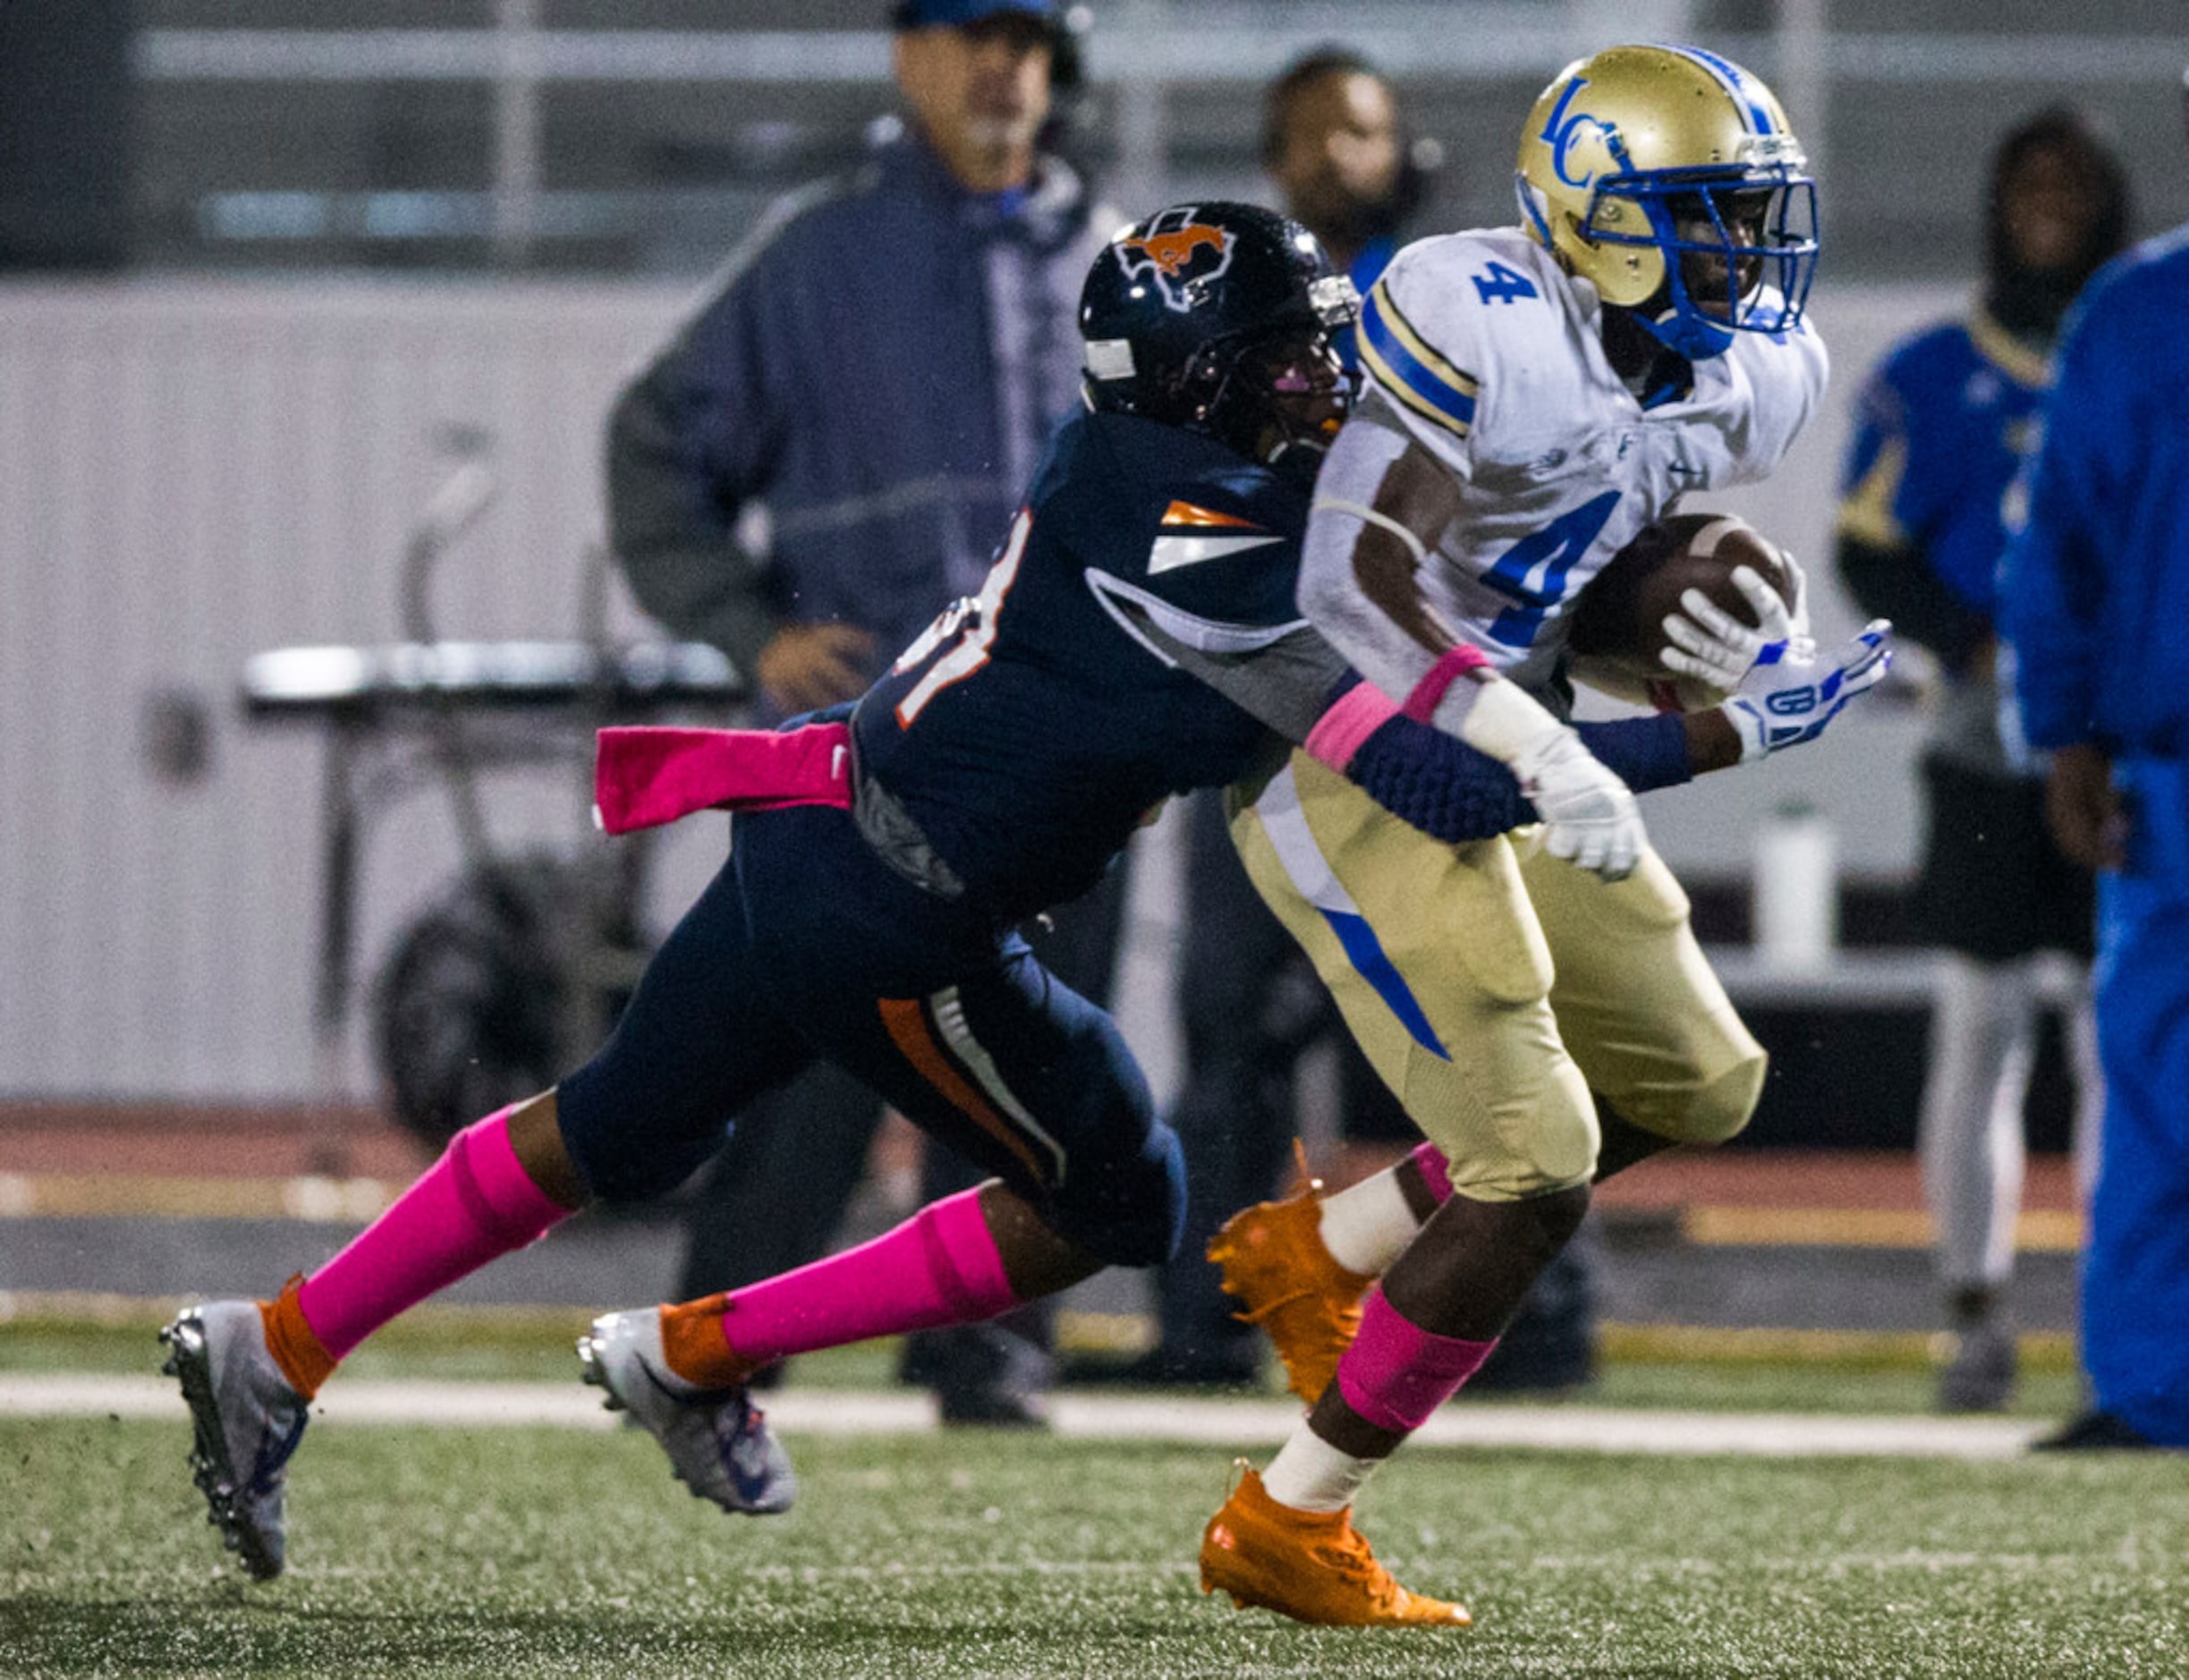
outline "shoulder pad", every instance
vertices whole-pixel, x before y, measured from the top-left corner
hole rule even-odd
[[[1399,253],[1364,301],[1359,339],[1363,366],[1379,388],[1412,419],[1463,439],[1472,432],[1484,389],[1495,384],[1500,363],[1527,359],[1527,346],[1544,333],[1563,332],[1566,282],[1545,252],[1514,230],[1462,233],[1418,242]]]

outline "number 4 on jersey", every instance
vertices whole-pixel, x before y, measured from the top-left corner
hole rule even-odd
[[[1574,509],[1515,544],[1482,574],[1482,581],[1516,603],[1500,613],[1489,626],[1489,635],[1506,646],[1523,649],[1531,645],[1549,607],[1563,598],[1565,580],[1575,563],[1590,550],[1620,500],[1619,491],[1608,491]]]
[[[1534,298],[1540,295],[1536,285],[1525,276],[1498,261],[1489,261],[1483,272],[1471,276],[1483,304],[1511,302],[1523,298]]]

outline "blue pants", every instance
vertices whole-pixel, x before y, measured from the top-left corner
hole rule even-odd
[[[735,816],[730,859],[656,954],[608,1043],[557,1089],[564,1143],[590,1189],[609,1201],[651,1198],[677,1185],[721,1146],[728,1123],[756,1097],[824,1058],[844,1068],[929,1133],[1018,1192],[1060,1233],[1093,1258],[1111,1264],[1153,1265],[1175,1252],[1184,1210],[1184,1166],[1175,1136],[1155,1117],[1149,1088],[1112,1018],[1051,976],[1016,933],[969,909],[935,899],[891,873],[867,846],[845,812],[818,806]]]
[[[2131,809],[2132,834],[2128,867],[2100,878],[2095,997],[2100,1051],[2106,1083],[2100,1171],[2092,1202],[2083,1285],[2083,1353],[2100,1406],[2161,1445],[2189,1447],[2189,764],[2130,758],[2116,766],[2116,783]]]

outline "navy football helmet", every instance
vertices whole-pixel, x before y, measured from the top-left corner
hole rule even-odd
[[[1083,287],[1080,309],[1087,402],[1095,410],[1128,413],[1211,436],[1249,458],[1310,481],[1347,409],[1351,391],[1331,339],[1356,318],[1358,296],[1311,233],[1297,223],[1256,205],[1208,201],[1171,207],[1116,235],[1097,258]]]

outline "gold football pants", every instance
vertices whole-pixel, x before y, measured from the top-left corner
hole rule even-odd
[[[1693,938],[1685,895],[1653,850],[1625,880],[1613,884],[1542,851],[1538,827],[1458,846],[1438,841],[1385,811],[1349,781],[1299,751],[1249,804],[1234,789],[1232,837],[1260,893],[1311,956],[1363,1051],[1421,1128],[1447,1156],[1454,1188],[1478,1201],[1511,1201],[1587,1182],[1593,1173],[1599,1135],[1592,1091],[1625,1121],[1676,1141],[1720,1142],[1744,1125],[1761,1092],[1767,1056],[1743,1024]]]

